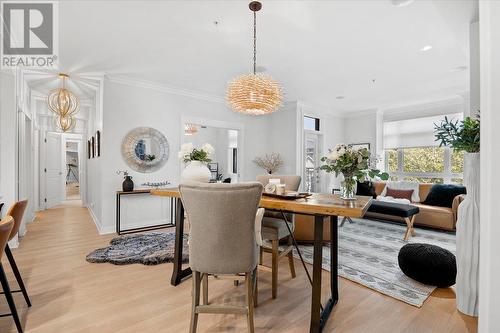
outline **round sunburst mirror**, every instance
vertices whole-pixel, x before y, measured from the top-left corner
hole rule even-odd
[[[139,127],[130,131],[124,138],[122,144],[122,155],[128,166],[134,170],[143,173],[150,173],[158,170],[165,165],[169,156],[169,145],[165,136],[156,129],[148,127]]]

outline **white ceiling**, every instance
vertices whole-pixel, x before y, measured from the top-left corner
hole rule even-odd
[[[393,6],[390,0],[346,1],[266,1],[258,15],[258,65],[264,66],[269,74],[283,84],[287,100],[301,100],[331,107],[343,111],[364,109],[399,103],[440,98],[468,91],[468,71],[452,72],[452,68],[469,65],[468,36],[469,23],[476,17],[477,5],[474,0],[417,0],[406,6]],[[59,8],[60,22],[60,69],[71,73],[104,72],[109,75],[149,81],[182,89],[189,89],[219,96],[224,95],[227,82],[234,76],[251,71],[252,49],[252,17],[246,1],[62,1]],[[428,52],[419,51],[426,44],[434,47]],[[340,101],[335,96],[347,96]]]

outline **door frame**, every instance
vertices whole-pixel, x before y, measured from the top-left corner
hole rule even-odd
[[[321,129],[325,126],[325,117],[322,115],[311,110],[308,106],[298,103],[297,106],[297,119],[296,124],[297,128],[296,155],[296,175],[304,175],[305,168],[304,161],[305,153],[304,155],[305,147],[305,132],[312,132],[319,135],[319,154],[322,155],[324,154],[324,149],[325,145],[324,140],[324,134]],[[304,129],[304,116],[308,116],[320,119],[320,130],[316,131],[308,130]],[[323,173],[320,173],[319,191],[323,191],[325,186],[326,178]],[[301,190],[305,190],[305,180],[300,184]]]
[[[86,200],[87,186],[86,188],[87,180],[87,174],[86,169],[87,163],[82,161],[85,157],[85,151],[86,147],[83,143],[83,134],[69,133],[62,133],[51,131],[40,131],[40,143],[44,143],[39,145],[39,187],[40,199],[39,210],[43,210],[47,209],[47,205],[44,199],[46,198],[46,185],[47,179],[46,174],[44,171],[47,164],[47,156],[46,141],[47,133],[53,133],[61,136],[61,146],[62,156],[61,160],[62,170],[66,169],[65,157],[66,155],[66,141],[69,140],[78,142],[79,168],[80,197],[82,202],[82,206],[86,206],[87,202]],[[63,193],[65,192],[65,181],[62,181]],[[66,199],[64,194],[62,199]]]
[[[79,193],[82,205],[85,197],[85,185],[86,183],[84,178],[82,178],[84,174],[83,170],[85,163],[82,162],[85,157],[85,145],[83,144],[83,140],[82,135],[78,134],[64,134],[62,138],[62,145],[64,152],[64,156],[63,160],[64,164],[64,170],[66,170],[66,142],[77,142],[78,164],[78,175]],[[66,193],[66,188],[64,194],[64,200],[67,200]]]

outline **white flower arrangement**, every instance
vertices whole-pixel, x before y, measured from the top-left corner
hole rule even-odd
[[[212,157],[215,151],[212,145],[205,143],[201,148],[197,148],[191,143],[187,143],[182,145],[180,150],[178,154],[178,158],[185,163],[192,161],[198,161],[208,163],[212,161],[211,157]]]

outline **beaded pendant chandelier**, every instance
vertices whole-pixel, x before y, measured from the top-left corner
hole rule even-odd
[[[227,90],[227,102],[233,111],[250,115],[262,115],[271,113],[277,111],[278,107],[282,105],[283,96],[281,87],[278,82],[268,75],[260,73],[256,74],[256,12],[262,8],[262,4],[258,1],[254,1],[249,4],[250,9],[253,13],[254,19],[253,42],[253,73],[240,76],[230,81]]]

